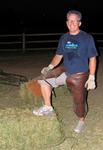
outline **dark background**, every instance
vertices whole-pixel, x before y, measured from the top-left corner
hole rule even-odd
[[[66,24],[65,25],[66,18],[66,14],[68,10],[75,9],[81,11],[83,16],[81,28],[87,31],[92,32],[102,32],[103,30],[103,25],[102,21],[103,15],[103,11],[102,0],[101,1],[93,0],[7,0],[1,0],[0,3],[0,32],[1,34],[14,33],[19,33],[23,32],[32,33],[41,33],[50,32],[48,33],[55,32],[63,32],[67,31]]]

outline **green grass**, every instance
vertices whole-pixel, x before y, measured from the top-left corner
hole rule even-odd
[[[33,107],[37,107],[37,105],[35,105],[35,98],[30,96],[28,100],[28,96],[23,99],[20,97],[19,92],[20,89],[17,87],[10,86],[4,85],[0,85],[1,90],[0,93],[0,149],[3,150],[35,150],[52,146],[57,145],[63,142],[64,138],[64,135],[62,129],[61,123],[58,119],[55,114],[51,116],[37,117],[32,114],[32,111]]]
[[[73,105],[73,101],[71,95],[67,89],[67,87],[60,87],[55,90],[56,94],[56,99],[53,95],[53,105],[57,115],[38,117],[34,116],[32,113],[33,108],[38,107],[43,103],[41,98],[38,99],[32,96],[31,93],[27,93],[26,89],[24,87],[24,97],[20,97],[20,88],[13,86],[0,84],[0,150],[103,150],[103,109],[103,102],[102,104],[103,93],[100,92],[101,88],[98,88],[97,91],[90,91],[88,99],[89,106],[89,110],[88,114],[86,118],[86,127],[83,132],[79,135],[73,132],[74,127],[77,123],[78,119],[74,113],[72,105]]]
[[[17,109],[7,109],[5,110],[1,110],[0,113],[0,149],[5,150],[27,150],[38,149],[60,144],[62,141],[63,143],[63,136],[60,124],[56,117],[34,117],[28,109],[23,110]]]

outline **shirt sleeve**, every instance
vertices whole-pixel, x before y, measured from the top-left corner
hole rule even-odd
[[[98,56],[98,54],[95,44],[93,37],[90,35],[89,39],[88,50],[88,56],[89,58]]]

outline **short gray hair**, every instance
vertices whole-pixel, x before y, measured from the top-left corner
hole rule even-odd
[[[82,18],[82,16],[81,12],[80,12],[76,10],[71,10],[69,11],[68,11],[66,16],[67,18],[72,14],[74,14],[78,16],[80,22]]]

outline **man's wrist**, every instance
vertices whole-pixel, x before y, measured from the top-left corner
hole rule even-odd
[[[95,80],[95,75],[90,74],[89,77],[90,80]]]
[[[48,66],[50,70],[54,68],[54,65],[50,64],[48,65],[50,66]]]

